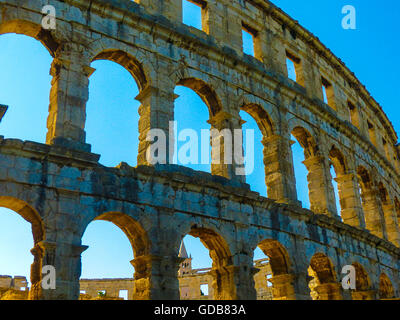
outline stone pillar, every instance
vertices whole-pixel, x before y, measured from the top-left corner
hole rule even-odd
[[[243,50],[242,27],[243,29],[242,21],[236,9],[231,6],[227,5],[224,9],[224,14],[226,21],[226,28],[227,34],[225,39],[224,44],[229,46],[236,51],[239,56],[243,54]]]
[[[376,300],[376,292],[373,290],[370,290],[366,291],[352,291],[352,300]]]
[[[242,123],[240,119],[234,118],[231,114],[221,111],[208,121],[211,125],[211,133],[212,159],[211,168],[212,174],[220,176],[240,182],[245,182],[245,175],[237,173],[243,171],[244,165],[240,165],[236,163],[235,154],[235,134],[234,136],[235,129],[241,129]],[[243,142],[238,151],[243,156]]]
[[[90,145],[85,143],[86,137],[84,129],[86,118],[86,105],[88,98],[88,92],[89,76],[93,73],[94,69],[90,67],[90,62],[82,54],[71,48],[65,48],[53,61],[50,73],[53,77],[50,95],[50,104],[47,125],[48,130],[46,138],[46,143],[52,145],[59,145],[63,147],[88,152],[91,150]]]
[[[170,153],[172,157],[174,152],[169,150],[174,150],[174,139],[173,132],[170,133],[169,127],[170,122],[174,121],[174,103],[176,96],[171,88],[170,92],[153,87],[147,86],[149,87],[144,88],[136,98],[142,104],[139,108],[139,113],[140,117],[139,122],[139,144],[138,159],[137,161],[138,165],[150,165],[147,159],[147,151],[151,144],[147,139],[148,132],[152,129],[160,129],[164,132],[166,139],[166,149],[164,150],[166,157],[166,163],[170,163]]]
[[[210,272],[213,278],[212,285],[214,293],[214,300],[256,300],[257,294],[254,285],[254,275],[257,271],[255,268],[246,266],[237,266],[231,265],[223,267],[213,268]]]
[[[312,211],[319,214],[325,214],[335,218],[339,218],[337,214],[336,204],[334,200],[335,198],[334,190],[331,182],[332,178],[330,173],[329,166],[326,158],[318,155],[307,158],[304,162],[303,162],[307,168],[308,172],[308,177],[307,175],[309,190],[309,196],[311,208]]]
[[[210,2],[212,3],[207,3],[207,6],[203,10],[203,17],[202,21],[203,27],[203,31],[210,35],[220,44],[224,44],[227,38],[226,21],[225,13],[224,11],[224,7],[214,2]]]
[[[133,299],[136,300],[180,300],[179,283],[177,276],[180,264],[184,260],[177,257],[168,256],[166,257],[153,255],[139,256],[130,262],[135,268],[134,282]]]
[[[280,275],[274,275],[272,279],[270,279],[273,285],[273,299],[276,300],[296,300],[299,298],[296,293],[294,288],[293,283],[295,279],[295,275],[293,274],[282,274]]]
[[[291,140],[279,135],[274,135],[269,137],[264,137],[262,141],[264,148],[263,152],[264,158],[265,173],[268,197],[283,203],[299,204],[297,199],[296,184],[291,149]]]
[[[400,247],[400,235],[399,226],[397,220],[397,213],[396,213],[394,204],[392,203],[384,204],[383,202],[382,207],[384,217],[387,236],[387,239],[398,247]]]
[[[312,98],[316,98],[323,101],[322,85],[321,80],[321,76],[319,68],[315,63],[312,58],[304,57],[302,60],[304,80],[304,85],[307,90],[307,94]]]
[[[363,218],[363,214],[362,209],[358,187],[357,177],[355,173],[347,173],[349,174],[338,175],[335,180],[338,184],[339,195],[340,199],[341,209],[341,215],[343,222],[349,225],[356,227],[365,228],[365,222]]]
[[[382,208],[379,204],[377,196],[378,192],[372,189],[368,190],[363,190],[362,194],[363,202],[363,209],[365,218],[366,228],[368,230],[373,234],[381,238],[385,238],[386,233],[384,229]]]
[[[311,279],[308,275],[307,271],[303,272],[300,272],[293,275],[295,276],[291,279],[294,288],[296,301],[297,300],[312,300],[311,293],[309,285],[309,283]],[[307,268],[304,269],[307,270]]]
[[[264,48],[261,58],[268,68],[281,75],[287,77],[286,55],[285,48],[281,35],[273,32],[274,28],[273,23],[271,23],[272,19],[270,18],[264,22],[270,25],[261,34],[260,42],[264,42],[263,48]],[[267,44],[265,47],[265,43]],[[265,36],[265,38],[262,37]]]
[[[313,289],[317,292],[318,296],[318,300],[342,300],[341,289],[341,284],[337,283],[326,283],[322,284],[319,284]]]
[[[34,256],[34,260],[31,266],[30,273],[30,277],[31,287],[29,293],[29,300],[38,300],[42,299],[42,288],[41,284],[42,278],[42,267],[43,251],[39,245],[35,245],[35,246],[31,251],[32,255]]]
[[[35,257],[35,261],[31,268],[35,275],[32,279],[32,288],[30,294],[30,299],[51,300],[79,300],[80,286],[79,281],[81,273],[81,253],[89,247],[85,246],[78,246],[66,243],[58,243],[45,241],[41,241],[31,250]],[[41,282],[42,278],[41,268],[45,266],[51,266],[55,268],[56,276],[56,289],[44,289]]]

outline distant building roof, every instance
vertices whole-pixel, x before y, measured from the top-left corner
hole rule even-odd
[[[0,103],[0,123],[5,114],[8,108],[9,107],[5,105],[1,105]]]
[[[180,259],[181,258],[187,259],[189,258],[185,245],[183,240],[181,243],[179,254]]]

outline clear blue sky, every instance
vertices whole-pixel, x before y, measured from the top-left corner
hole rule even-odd
[[[325,1],[309,0],[305,1],[275,0],[275,4],[280,7],[322,40],[324,44],[346,63],[382,106],[398,132],[400,128],[398,93],[398,63],[400,48],[399,39],[400,3],[396,0],[387,0],[383,2],[368,0]],[[51,57],[41,44],[34,39],[17,35],[1,35],[0,40],[0,103],[9,105],[10,109],[0,125],[0,134],[8,138],[16,138],[41,142],[45,141],[47,113],[51,78],[49,72]],[[137,86],[128,72],[114,62],[98,61],[92,64],[97,70],[90,79],[90,95],[87,107],[87,141],[92,144],[93,151],[102,155],[100,163],[113,167],[123,160],[135,167],[136,162],[138,131],[138,102],[133,99],[138,93]],[[94,222],[89,225],[82,242],[90,247],[83,255],[83,277],[89,278],[106,277],[132,277],[133,269],[129,262],[133,257],[129,242],[118,228],[108,222]],[[31,226],[16,214],[0,208],[0,274],[19,275],[28,275],[32,257],[29,251],[32,247]],[[178,87],[175,92],[181,96],[176,102],[176,117],[179,129],[192,128],[198,131],[207,128],[208,111],[197,95],[189,89]],[[301,162],[303,158],[302,149],[294,145],[294,157],[299,197],[305,207],[309,206],[306,186],[306,172]],[[212,265],[207,250],[195,239],[188,237],[186,241],[188,252],[194,256],[194,267],[207,267]],[[256,148],[256,171],[247,179],[254,190],[266,195],[261,147],[260,142]],[[357,8],[357,31],[341,29],[341,8],[349,3]],[[246,113],[241,114],[247,122],[245,128],[256,128],[255,122]],[[256,131],[256,140],[261,141],[261,135]],[[201,166],[202,170],[209,171],[210,166]],[[263,257],[258,250],[256,258]]]

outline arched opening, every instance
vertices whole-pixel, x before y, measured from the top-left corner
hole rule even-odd
[[[132,57],[121,51],[116,50],[103,52],[96,57],[91,66],[96,70],[91,76],[89,84],[89,99],[87,105],[87,115],[86,128],[87,142],[92,145],[92,152],[102,155],[100,161],[103,165],[112,167],[116,166],[122,162],[126,162],[131,166],[136,166],[139,147],[139,109],[140,103],[134,99],[143,87],[147,84],[145,75],[139,63]]]
[[[2,197],[0,199],[0,243],[3,244],[0,248],[1,261],[0,270],[0,300],[14,300],[39,299],[41,294],[41,281],[42,277],[41,270],[43,252],[39,243],[43,240],[44,232],[41,220],[38,214],[33,208],[23,201],[10,197]]]
[[[254,267],[259,270],[254,276],[255,288],[257,292],[257,300],[295,300],[296,298],[293,283],[294,279],[294,275],[290,273],[290,260],[287,251],[278,241],[267,239],[259,243],[254,255]]]
[[[384,273],[382,273],[380,277],[379,288],[379,299],[391,299],[395,297],[394,293],[394,289],[391,281],[388,276]]]
[[[96,61],[100,60],[111,61],[124,67],[128,71],[135,81],[138,88],[141,92],[148,84],[148,80],[146,76],[143,65],[134,57],[120,50],[107,50],[98,54],[93,60]]]
[[[90,247],[82,254],[82,272],[80,282],[81,300],[94,300],[98,299],[105,300],[121,300],[148,299],[148,287],[144,287],[140,282],[146,282],[149,276],[145,259],[140,259],[148,255],[149,245],[146,233],[137,221],[125,214],[116,212],[110,212],[101,215],[89,224],[85,231],[82,242]]]
[[[0,104],[8,105],[8,109],[1,122],[1,134],[8,138],[27,140],[42,143],[46,143],[47,123],[49,104],[49,96],[51,88],[51,77],[49,73],[52,61],[51,52],[43,45],[44,41],[40,42],[35,39],[40,39],[38,32],[32,31],[33,26],[28,27],[23,21],[11,23],[0,24],[0,70],[4,76],[0,77]],[[14,34],[4,34],[9,32]]]
[[[210,256],[209,250],[205,247],[200,238],[196,238],[190,235],[186,235],[182,241],[179,254],[179,258],[182,259],[178,273],[179,286],[180,292],[180,300],[214,300],[213,277],[211,273],[212,269],[212,264],[213,262]]]
[[[336,205],[338,212],[338,214],[343,221],[343,216],[342,212],[346,207],[346,203],[344,199],[344,195],[346,192],[346,182],[343,178],[347,172],[347,168],[343,154],[333,145],[329,153],[329,157],[331,162],[331,169],[332,183],[334,190]]]
[[[249,144],[244,143],[244,151],[248,160],[245,164],[246,174],[246,182],[252,187],[250,188],[264,196],[268,196],[268,189],[272,195],[273,193],[272,189],[276,187],[271,179],[267,179],[268,176],[271,176],[270,172],[271,168],[271,156],[270,156],[266,139],[272,135],[273,131],[272,123],[267,113],[259,105],[244,105],[240,113],[240,117],[244,123],[242,126],[243,134],[243,142],[247,141],[247,134],[253,134],[254,139],[249,140],[254,143]],[[251,149],[247,150],[247,145]]]
[[[358,263],[354,263],[351,265],[355,268],[356,276],[356,289],[352,291],[352,299],[355,300],[374,300],[374,295],[372,291],[371,290],[371,284],[370,279],[367,273],[362,265]]]
[[[309,286],[311,291],[311,296],[313,300],[341,300],[340,284],[337,282],[334,267],[331,261],[325,254],[321,253],[317,253],[311,258],[310,265],[308,270],[309,276],[313,279],[309,282]]]
[[[178,97],[175,101],[174,115],[175,127],[175,143],[174,163],[191,168],[195,170],[207,172],[211,173],[211,158],[210,131],[211,127],[208,121],[212,115],[212,112],[207,105],[206,100],[211,93],[206,90],[207,87],[202,87],[195,81],[181,81],[175,89],[175,93]]]
[[[230,249],[224,239],[214,231],[210,229],[193,226],[188,234],[191,237],[200,239],[201,243],[208,251],[212,264],[212,268],[203,268],[191,273],[196,272],[192,280],[195,279],[194,283],[190,284],[180,274],[184,271],[181,266],[178,276],[180,278],[180,285],[181,299],[202,300],[230,300],[234,299],[235,292],[234,285],[234,275],[229,267],[232,265]],[[205,257],[205,253],[197,241],[197,245],[202,256],[202,266],[207,266],[210,260]],[[205,289],[201,285],[207,285],[208,296],[202,296],[201,292],[205,293]],[[196,244],[189,236],[184,239],[188,243]],[[183,257],[182,263],[188,263],[188,259]],[[185,297],[187,293],[191,298]],[[181,249],[180,255],[184,254]]]
[[[374,190],[373,182],[369,173],[364,167],[361,166],[357,168],[357,173],[362,205],[364,214],[366,229],[370,231],[379,237],[384,238],[384,229],[382,219],[382,214],[381,209],[377,201],[377,196]]]
[[[51,31],[43,29],[41,25],[33,23],[29,21],[18,19],[0,23],[0,35],[4,34],[13,33],[21,35],[25,35],[33,38],[41,42],[51,55],[53,58],[55,55],[55,51],[59,48],[59,44],[52,34]]]
[[[210,118],[218,114],[222,109],[221,103],[216,93],[208,84],[203,81],[199,79],[191,78],[187,78],[179,81],[176,85],[189,88],[193,90],[201,99],[208,108]]]
[[[318,153],[318,148],[313,137],[311,135],[307,130],[301,127],[295,127],[292,131],[291,135],[293,142],[292,149],[294,169],[296,181],[296,185],[298,200],[302,202],[303,207],[309,209],[313,210],[313,204],[311,200],[316,196],[312,192],[314,185],[318,183],[318,182],[312,173],[314,166],[319,164],[315,159]]]

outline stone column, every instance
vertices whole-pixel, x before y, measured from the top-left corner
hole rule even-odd
[[[303,66],[304,86],[307,90],[307,94],[312,98],[316,98],[323,101],[322,85],[321,80],[321,76],[319,68],[314,62],[312,57],[304,57],[301,62]]]
[[[349,225],[356,227],[365,228],[365,222],[363,218],[363,214],[362,209],[358,187],[357,177],[355,173],[347,173],[349,174],[338,175],[335,180],[338,184],[339,195],[340,199],[341,209],[341,215],[344,222]]]
[[[253,276],[258,271],[252,267],[238,266],[231,265],[229,266],[214,268],[210,271],[210,275],[212,275],[213,279],[212,285],[214,293],[214,300],[256,300],[257,294],[254,285],[254,280]]]
[[[400,235],[399,226],[397,220],[397,212],[396,214],[394,203],[389,202],[391,203],[386,204],[382,203],[382,208],[384,216],[386,231],[387,235],[387,239],[398,247],[400,247]]]
[[[263,152],[264,158],[265,173],[268,197],[283,203],[299,204],[297,198],[296,185],[291,149],[291,140],[280,135],[274,135],[269,137],[264,137],[262,141],[264,148]]]
[[[225,29],[227,32],[226,37],[224,43],[226,45],[228,44],[231,48],[235,50],[239,56],[243,54],[243,50],[242,27],[242,22],[238,13],[232,6],[226,5],[224,9],[223,15],[226,20],[226,25]]]
[[[203,31],[215,38],[215,39],[219,44],[223,44],[226,41],[228,33],[226,29],[226,18],[225,16],[224,7],[219,5],[218,3],[213,2],[211,3],[207,3],[207,6],[203,10],[203,17],[202,22],[203,26]]]
[[[271,30],[275,29],[274,28],[271,22],[269,22],[273,20],[269,18],[264,22],[270,25],[261,34],[261,41],[264,42],[264,48],[262,56],[264,64],[266,64],[267,68],[272,70],[277,73],[287,78],[286,54],[285,50],[285,46],[283,42],[281,37]],[[263,39],[262,37],[266,37]]]
[[[31,287],[29,293],[29,300],[38,300],[42,299],[42,283],[41,285],[42,277],[42,267],[43,251],[39,245],[35,245],[35,246],[31,251],[32,255],[34,256],[34,260],[31,266],[30,273],[30,277]]]
[[[277,275],[270,279],[273,285],[273,299],[276,300],[296,300],[299,298],[295,291],[295,289],[293,285],[293,283],[295,279],[295,275],[293,274],[280,274],[282,275]]]
[[[341,289],[341,284],[337,283],[323,283],[325,284],[320,284],[315,287],[314,289],[318,294],[318,300],[342,300]]]
[[[220,176],[240,182],[245,182],[245,175],[241,174],[237,175],[245,165],[237,165],[235,157],[235,134],[234,136],[235,129],[241,129],[242,123],[240,119],[234,118],[231,114],[221,111],[208,121],[211,125],[211,133],[212,159],[211,168],[212,174]],[[240,148],[240,154],[243,155],[243,142]]]
[[[307,168],[308,172],[308,177],[307,175],[309,190],[309,196],[311,208],[312,211],[319,214],[325,214],[339,219],[336,207],[334,190],[331,182],[332,178],[330,173],[328,161],[325,157],[317,155],[308,158],[303,162]]]
[[[173,132],[170,133],[170,122],[174,121],[174,102],[177,96],[174,93],[172,88],[171,91],[165,91],[164,90],[149,86],[144,88],[136,98],[142,104],[139,108],[139,113],[140,117],[139,122],[139,144],[138,159],[137,161],[138,165],[150,165],[146,155],[148,149],[152,143],[147,140],[148,132],[152,129],[159,129],[164,132],[166,140],[166,149],[161,151],[165,152],[166,159],[166,163],[160,163],[163,164],[170,163],[170,155],[173,156],[174,144],[174,139]]]
[[[303,272],[299,272],[293,275],[295,276],[291,279],[294,288],[296,301],[297,300],[312,300],[311,293],[309,285],[309,283],[312,278],[310,278],[307,271]],[[307,270],[307,267],[304,269]]]
[[[95,71],[90,66],[90,62],[77,49],[67,48],[63,48],[64,50],[53,61],[50,73],[53,77],[50,98],[49,114],[47,122],[47,126],[48,130],[46,140],[46,144],[59,145],[62,147],[88,152],[91,150],[90,145],[85,143],[86,135],[84,130],[86,118],[86,105],[88,98],[88,92],[89,76]]]
[[[381,206],[379,204],[377,196],[378,192],[375,190],[372,189],[368,190],[363,190],[362,194],[363,202],[363,209],[365,218],[366,228],[368,230],[373,234],[381,238],[385,238],[386,233],[385,233],[383,221],[383,214]]]
[[[89,247],[85,246],[79,246],[66,243],[58,243],[46,241],[40,241],[32,251],[35,256],[35,261],[33,266],[35,277],[32,278],[32,288],[30,294],[30,299],[51,300],[79,300],[80,286],[79,281],[81,273],[81,253]],[[56,285],[55,289],[45,289],[42,285],[42,272],[41,268],[46,266],[51,266],[55,268],[56,275]],[[38,275],[40,270],[40,277]]]
[[[131,261],[131,263],[135,269],[134,281],[133,300],[180,300],[179,283],[177,276],[180,264],[184,260],[178,257],[166,256],[147,255],[138,257]]]
[[[234,282],[233,275],[235,271],[231,268],[221,267],[217,267],[219,268],[214,268],[208,273],[213,277],[212,284],[213,289],[214,293],[214,300],[235,300],[235,295],[236,295],[234,287]]]

